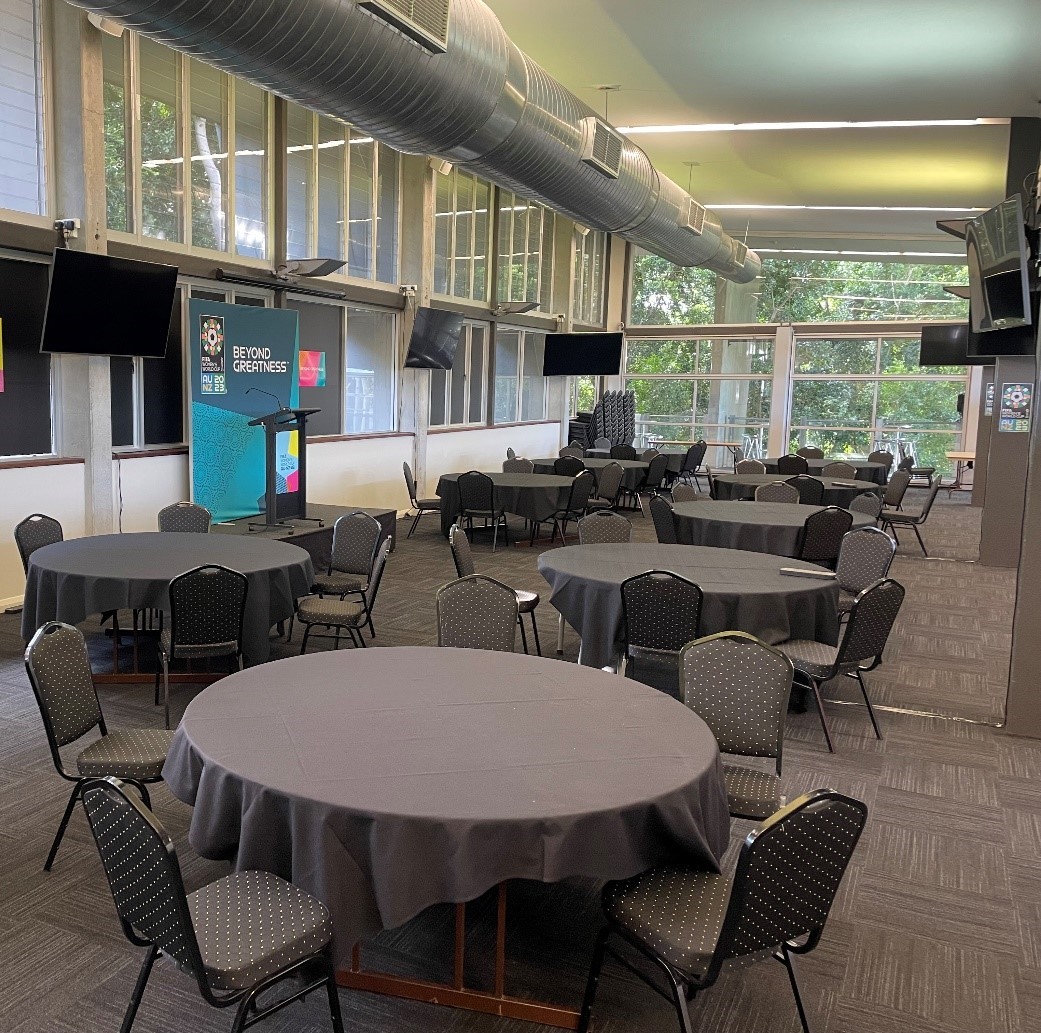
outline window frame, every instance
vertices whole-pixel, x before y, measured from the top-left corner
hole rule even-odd
[[[535,302],[545,312],[552,312],[555,266],[555,237],[556,213],[546,206],[534,201],[527,200],[514,192],[500,187],[494,187],[496,258],[496,299],[498,303]],[[537,216],[541,222],[538,228],[538,250],[532,250],[532,219]],[[524,289],[519,297],[514,290],[514,270],[519,268]],[[529,291],[528,268],[535,262],[535,291],[532,297]],[[523,218],[523,243],[521,249],[515,248],[518,230],[517,223]]]
[[[491,403],[490,410],[487,415],[488,426],[501,426],[513,424],[526,424],[543,422],[547,419],[548,403],[548,378],[544,376],[532,377],[541,381],[541,415],[524,417],[524,366],[530,338],[542,337],[544,346],[545,331],[503,323],[495,324],[492,343],[497,346],[497,339],[500,332],[518,334],[517,367],[514,403],[515,419],[497,422],[495,411],[495,399],[498,393],[497,388],[499,378],[497,370],[493,369],[490,388]]]
[[[579,325],[602,327],[606,326],[606,291],[609,237],[605,231],[593,230],[575,223],[572,235],[573,258],[572,283],[572,320]]]
[[[496,188],[491,182],[454,165],[447,176],[451,181],[450,188],[452,204],[451,212],[438,212],[438,178],[446,174],[434,170],[434,188],[431,192],[432,216],[435,224],[432,239],[431,292],[433,297],[457,303],[487,304],[492,296],[493,284],[492,255],[498,244],[493,215],[498,202]],[[469,249],[465,255],[458,255],[457,248],[460,216],[459,199],[459,183],[462,176],[468,177],[473,183],[473,204],[461,214],[470,216]],[[438,257],[437,218],[450,218],[446,239],[447,253],[442,257],[446,267],[446,292],[437,291],[436,272]],[[484,291],[479,297],[475,292],[478,255],[477,227],[479,214],[485,214],[484,273]],[[468,293],[462,294],[455,293],[457,264],[461,259],[468,261]],[[487,211],[480,209],[477,202],[478,186],[486,190],[488,199]]]
[[[473,319],[464,319],[462,326],[466,339],[465,343],[466,353],[464,379],[466,383],[465,396],[465,411],[467,418],[464,422],[451,422],[452,383],[456,370],[431,371],[428,393],[428,425],[434,430],[472,428],[489,426],[490,380],[490,356],[493,337],[490,323]],[[481,395],[479,420],[470,420],[470,386],[473,382],[473,330],[476,326],[484,332],[480,350],[483,354],[482,375],[479,380]],[[432,420],[435,378],[433,373],[444,372],[444,421],[436,423]],[[461,339],[459,347],[465,347]]]

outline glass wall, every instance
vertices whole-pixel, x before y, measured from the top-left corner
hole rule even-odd
[[[387,432],[396,430],[396,389],[398,369],[396,359],[396,315],[384,310],[351,306],[346,311],[346,355],[344,385],[344,434],[355,434]]]
[[[488,328],[486,324],[465,322],[451,370],[432,370],[430,375],[429,422],[431,426],[452,426],[483,425],[486,421],[486,384],[488,365]]]
[[[572,317],[575,322],[595,326],[604,326],[604,289],[606,270],[606,255],[608,236],[604,231],[592,231],[576,225],[573,235],[574,256]]]
[[[552,312],[552,290],[554,223],[554,213],[540,204],[523,200],[509,190],[497,189],[499,215],[498,234],[498,275],[497,300],[501,302],[537,302],[544,313]]]
[[[433,293],[478,301],[487,301],[489,296],[488,265],[491,227],[490,210],[492,188],[489,183],[454,167],[447,176],[436,172]]]
[[[495,336],[494,418],[495,424],[541,420],[545,418],[547,382],[542,374],[545,334],[510,327],[498,327]]]

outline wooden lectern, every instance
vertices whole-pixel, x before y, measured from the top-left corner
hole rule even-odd
[[[249,421],[248,427],[262,426],[265,434],[265,468],[266,474],[264,504],[265,524],[250,524],[250,530],[265,530],[278,526],[289,527],[286,521],[291,519],[310,520],[306,515],[307,498],[306,489],[306,422],[308,417],[318,413],[320,409],[294,409],[284,408],[272,413]],[[298,433],[297,478],[296,490],[286,491],[286,476],[278,467],[277,435],[290,432]]]

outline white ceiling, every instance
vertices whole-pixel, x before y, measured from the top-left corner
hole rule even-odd
[[[704,123],[1002,118],[1041,115],[1041,0],[587,0],[486,0],[517,45],[599,112],[605,107],[598,85],[620,85],[608,98],[609,121],[622,126]],[[661,170],[706,204],[989,207],[1004,196],[1008,126],[982,126],[645,134],[632,136]],[[959,242],[935,230],[936,213],[721,210],[723,225],[755,247],[957,252]]]

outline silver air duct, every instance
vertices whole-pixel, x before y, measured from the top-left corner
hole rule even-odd
[[[459,163],[524,196],[542,202],[582,224],[614,233],[681,266],[705,266],[738,283],[753,281],[761,269],[760,258],[724,232],[718,218],[654,168],[646,154],[598,116],[513,44],[492,12],[481,0],[72,0],[76,4],[300,104],[347,121],[403,152],[435,155]]]

